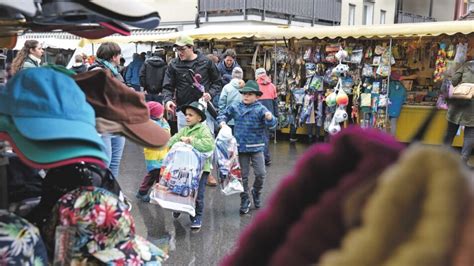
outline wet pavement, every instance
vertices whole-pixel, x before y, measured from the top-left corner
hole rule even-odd
[[[132,213],[135,220],[137,234],[141,235],[160,247],[169,250],[169,258],[164,265],[217,265],[220,260],[231,251],[240,233],[251,221],[257,212],[252,206],[249,214],[241,216],[239,213],[240,195],[223,196],[217,187],[206,187],[205,204],[202,227],[199,231],[191,230],[189,216],[183,214],[178,220],[172,217],[171,211],[165,210],[157,205],[142,202],[135,198],[135,194],[146,172],[143,156],[143,149],[131,142],[127,142],[122,160],[119,182],[125,194],[129,197],[133,204]],[[269,195],[276,187],[281,179],[290,172],[295,162],[299,157],[310,145],[301,143],[291,144],[287,141],[280,140],[275,144],[271,144],[272,160],[272,165],[268,168],[263,193],[263,199],[265,203]],[[253,184],[253,175],[251,174],[250,184]]]

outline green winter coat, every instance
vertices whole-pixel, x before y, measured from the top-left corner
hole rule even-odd
[[[452,103],[448,104],[447,120],[451,122],[456,124],[465,126],[474,127],[474,98],[464,104]],[[463,83],[474,83],[474,61],[469,61],[460,67],[453,76],[452,81],[453,86]]]
[[[188,126],[184,127],[169,140],[168,145],[170,148],[176,143],[180,141],[181,137],[193,137],[191,144],[194,148],[200,152],[204,153],[213,152],[215,145],[214,139],[209,129],[205,123],[198,123],[192,127]],[[204,166],[204,172],[210,172],[211,158],[208,158]]]

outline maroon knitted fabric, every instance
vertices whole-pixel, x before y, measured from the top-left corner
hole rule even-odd
[[[221,265],[265,265],[269,264],[292,265],[302,265],[316,262],[322,252],[330,248],[337,247],[345,232],[340,208],[337,204],[345,193],[360,182],[378,175],[389,165],[395,161],[403,147],[390,136],[376,130],[353,127],[344,130],[331,139],[330,143],[315,145],[308,150],[296,164],[294,173],[284,178],[264,209],[258,214],[253,222],[245,229],[240,238],[236,250],[222,261]],[[324,193],[334,188],[333,193]]]

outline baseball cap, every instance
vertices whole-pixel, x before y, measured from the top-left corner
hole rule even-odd
[[[97,116],[109,120],[118,122],[124,125],[124,127],[131,131],[139,138],[150,144],[151,147],[160,147],[167,144],[171,134],[157,125],[149,116],[149,112],[143,94],[134,91],[114,77],[109,70],[98,69],[98,70],[78,74],[73,77],[79,86],[85,93],[88,101],[94,108]]]
[[[82,260],[92,257],[108,265],[143,265],[141,264],[159,265],[167,256],[163,251],[135,233],[135,225],[134,220],[126,204],[121,201],[116,195],[102,188],[92,187],[81,187],[62,196],[53,209],[51,220],[47,223],[45,232],[54,232],[55,226],[68,226],[77,228],[75,235],[76,240],[72,248],[73,258]],[[54,242],[54,235],[46,233],[45,236],[46,244],[51,247]]]
[[[48,259],[45,245],[41,237],[38,229],[26,220],[16,215],[5,210],[0,210],[0,246],[2,255],[2,261],[9,265],[48,265]],[[3,258],[5,254],[7,258]]]
[[[174,46],[192,46],[194,45],[194,41],[193,40],[190,36],[186,35],[180,35],[175,41]]]
[[[11,117],[0,115],[0,139],[7,140],[16,147],[15,152],[23,154],[28,160],[41,164],[51,164],[70,159],[81,157],[92,157],[100,160],[104,162],[108,162],[108,156],[96,145],[87,141],[75,140],[62,140],[42,141],[32,140],[27,138],[20,134],[14,125]]]
[[[7,84],[4,90],[0,91],[0,113],[10,116],[19,133],[28,139],[45,141],[56,140],[80,140],[92,143],[101,149],[105,149],[104,143],[97,133],[95,126],[95,119],[94,110],[87,102],[84,94],[71,77],[51,69],[42,67],[26,69],[18,72]]]

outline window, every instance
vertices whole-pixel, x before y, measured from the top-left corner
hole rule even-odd
[[[374,4],[371,2],[364,2],[363,15],[363,24],[366,25],[372,25],[373,23],[373,18]]]
[[[470,0],[467,4],[467,12],[469,12],[474,11],[474,1],[472,0]]]
[[[386,12],[385,10],[381,10],[380,15],[380,24],[385,24],[386,18]]]
[[[355,12],[356,6],[352,4],[349,4],[349,12],[348,21],[348,25],[355,25]]]

